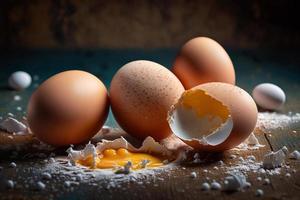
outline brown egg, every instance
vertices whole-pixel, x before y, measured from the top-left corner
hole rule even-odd
[[[155,140],[159,140],[165,138],[171,134],[171,132],[167,122],[167,113],[171,105],[175,103],[184,90],[183,86],[173,73],[164,67],[154,62],[142,60],[131,62],[123,66],[114,76],[110,87],[110,95],[112,111],[118,123],[125,131],[134,136],[142,139],[148,136],[152,136]]]
[[[185,91],[180,99],[172,108],[172,110],[169,115],[169,123],[171,128],[175,135],[184,141],[185,143],[198,150],[211,151],[222,151],[230,149],[238,145],[246,139],[251,134],[255,127],[257,120],[257,108],[255,103],[251,96],[247,92],[240,88],[231,84],[216,82],[212,82],[197,86],[189,90]]]
[[[224,49],[220,44],[213,40],[209,38],[205,37],[199,37],[192,39],[185,44],[184,44],[174,62],[172,70],[182,83],[184,85],[185,89],[189,89],[200,84],[211,82],[222,82],[231,84],[235,85],[235,74],[234,67],[230,58]]]
[[[54,75],[40,85],[38,89],[32,94],[28,107],[28,122],[31,130],[40,140],[51,145],[60,146],[82,143],[90,139],[103,125],[107,117],[109,105],[109,101],[107,91],[104,85],[98,78],[91,74],[83,71],[73,70],[71,71],[67,71]]]

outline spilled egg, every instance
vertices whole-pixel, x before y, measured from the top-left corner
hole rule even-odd
[[[168,122],[174,134],[184,142],[195,149],[206,151],[223,151],[233,148],[241,143],[251,134],[255,127],[257,119],[257,108],[255,103],[251,96],[247,92],[240,88],[231,84],[216,82],[212,82],[210,83],[202,84],[184,92],[176,104],[173,105],[168,116]]]
[[[111,141],[107,140],[103,140],[95,146],[90,143],[86,145],[84,149],[80,150],[73,150],[71,146],[67,151],[69,154],[68,156],[72,163],[89,168],[104,169],[119,169],[125,166],[127,167],[127,170],[138,170],[146,168],[155,168],[164,166],[167,161],[175,159],[171,151],[164,146],[155,141],[152,137],[147,137],[139,148],[135,147],[122,137]]]

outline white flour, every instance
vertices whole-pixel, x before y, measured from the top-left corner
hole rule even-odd
[[[52,175],[56,175],[63,176],[66,180],[64,185],[76,185],[80,183],[86,183],[91,184],[99,183],[99,181],[107,183],[105,185],[106,189],[112,188],[119,187],[121,183],[132,182],[140,183],[142,184],[148,181],[152,180],[156,180],[163,181],[163,178],[158,177],[158,175],[168,173],[171,169],[175,169],[177,167],[173,164],[169,164],[162,167],[151,169],[147,169],[147,168],[135,171],[132,171],[128,174],[116,174],[113,170],[107,169],[109,170],[90,169],[82,166],[74,166],[69,163],[67,159],[63,158],[59,158],[54,162],[49,162],[46,167],[41,170]]]
[[[263,168],[262,163],[263,162],[258,162],[252,159],[246,158],[248,159],[239,159],[239,161],[237,163],[230,166],[223,166],[223,167],[228,174],[237,174],[241,175],[248,176],[248,173],[253,173],[269,175],[273,175],[280,174],[281,172],[281,168],[269,169],[271,170],[267,169],[267,170]]]
[[[282,129],[287,127],[293,124],[300,123],[300,113],[291,113],[291,112],[286,115],[287,114],[281,114],[273,112],[274,113],[265,112],[262,112],[258,113],[258,119],[256,127],[265,132],[269,132],[275,129]]]
[[[156,181],[165,181],[160,177],[170,176],[173,170],[184,170],[184,167],[171,163],[159,168],[151,169],[143,169],[136,171],[132,171],[128,174],[115,174],[113,170],[95,170],[80,166],[72,166],[67,158],[58,158],[54,162],[54,158],[50,158],[45,166],[41,170],[43,174],[42,176],[43,180],[53,179],[57,176],[63,177],[65,187],[71,188],[82,183],[86,183],[90,185],[98,185],[101,181],[103,189],[118,188],[122,189],[122,183],[127,183],[134,182],[138,184],[142,184],[152,182],[154,182],[154,187]],[[237,161],[232,164],[221,164],[214,170],[223,169],[228,174],[242,175],[246,177],[250,174],[254,173],[262,177],[277,175],[284,173],[286,173],[286,178],[296,171],[291,169],[287,165],[283,164],[283,166],[273,169],[264,169],[261,161],[256,161],[255,156],[242,157],[238,157],[233,154],[230,158]],[[259,113],[258,116],[257,128],[263,131],[271,133],[271,131],[278,128],[282,129],[291,125],[292,124],[300,122],[300,113],[293,114],[291,113],[287,115],[275,113]],[[251,134],[249,138],[243,143],[231,151],[240,150],[246,150],[250,152],[263,146],[255,136],[255,134]],[[37,149],[45,149],[46,147],[42,144],[35,144]],[[42,189],[45,187],[42,183],[36,184]],[[207,184],[204,185],[203,190],[208,189]],[[199,178],[193,174],[192,177]],[[202,170],[207,172],[207,169]],[[106,129],[112,129],[107,127],[106,127]]]

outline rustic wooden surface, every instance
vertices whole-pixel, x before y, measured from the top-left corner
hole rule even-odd
[[[270,150],[277,150],[285,145],[291,150],[300,149],[300,123],[284,129],[280,129],[265,133],[260,130],[255,131],[261,144],[266,145],[259,150],[243,151],[228,151],[221,154],[210,155],[211,160],[206,163],[180,166],[165,173],[160,173],[156,176],[148,178],[141,184],[137,182],[127,182],[119,183],[120,187],[106,188],[109,179],[98,182],[92,177],[89,184],[85,182],[67,189],[64,185],[64,181],[72,177],[66,176],[54,175],[52,179],[45,182],[47,186],[44,191],[36,191],[32,185],[41,179],[41,169],[46,165],[45,158],[24,158],[25,152],[19,152],[18,157],[11,151],[0,151],[0,164],[2,168],[0,172],[0,199],[145,199],[255,199],[259,199],[255,195],[256,189],[264,189],[263,199],[293,199],[298,200],[300,195],[300,161],[288,160],[289,165],[297,171],[289,178],[285,177],[284,168],[281,175],[266,176],[271,180],[271,185],[264,185],[256,180],[258,175],[254,173],[248,173],[248,180],[253,186],[241,192],[227,193],[220,191],[201,191],[200,187],[207,177],[222,182],[226,174],[226,170],[214,170],[213,166],[218,166],[218,160],[223,160],[227,167],[237,163],[237,159],[230,159],[228,155],[235,154],[244,157],[248,155],[254,155],[258,161],[262,160],[263,155]],[[116,52],[103,50],[99,52],[48,52],[24,52],[13,55],[1,55],[1,69],[0,112],[3,117],[8,112],[15,113],[18,118],[25,113],[14,110],[16,106],[22,106],[25,110],[27,101],[34,88],[35,83],[40,82],[50,75],[64,69],[74,68],[71,66],[81,66],[76,68],[85,69],[102,78],[107,85],[116,69],[130,60],[141,58],[155,60],[167,66],[171,66],[171,61],[176,51],[171,50],[143,52],[139,51],[132,51]],[[299,95],[299,64],[290,62],[289,57],[281,54],[282,59],[278,60],[278,54],[264,54],[239,51],[230,52],[236,67],[238,84],[250,92],[255,84],[268,81],[278,83],[287,93],[288,100],[285,107],[280,112],[286,113],[289,111],[300,112]],[[26,91],[18,92],[7,90],[5,81],[10,72],[22,68],[34,74],[38,74],[40,78]],[[16,187],[9,191],[3,182],[8,179],[16,180]],[[15,94],[22,96],[22,101],[16,102],[12,100]],[[199,175],[194,180],[190,176],[190,172],[195,172]],[[18,166],[12,169],[8,166],[13,160]],[[64,150],[56,150],[57,155],[65,155]],[[108,125],[115,125],[110,115]],[[45,152],[45,157],[49,157],[49,152]],[[205,168],[211,173],[203,173]],[[33,183],[27,181],[32,176]]]

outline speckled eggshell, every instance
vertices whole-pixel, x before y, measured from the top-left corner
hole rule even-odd
[[[114,76],[110,88],[110,95],[112,111],[117,121],[122,128],[131,135],[141,139],[151,136],[156,140],[160,140],[170,135],[171,131],[168,125],[167,118],[167,113],[170,108],[178,99],[185,89],[173,73],[161,65],[154,62],[143,60],[131,62],[123,66]]]
[[[202,145],[196,142],[190,141],[184,141],[189,145],[199,150],[216,151],[222,151],[230,149],[235,147],[244,141],[251,134],[254,129],[256,125],[257,119],[257,108],[255,103],[251,96],[247,92],[240,88],[236,86],[230,84],[217,82],[212,82],[210,83],[202,84],[191,89],[200,89],[205,91],[211,96],[221,102],[229,108],[230,114],[232,118],[233,123],[233,127],[231,132],[228,138],[224,142],[220,144],[215,146],[207,145]]]
[[[218,43],[210,38],[204,37],[198,37],[188,41],[188,42],[184,44],[175,60],[172,70],[182,83],[184,85],[185,89],[189,89],[200,84],[211,82],[222,82],[231,84],[235,85],[235,73],[233,64],[229,56],[222,46]]]
[[[93,75],[87,72],[76,70],[62,72],[51,77],[41,84],[33,94],[29,102],[28,109],[28,122],[31,130],[40,140],[46,143],[57,146],[64,146],[72,144],[76,144],[88,141],[91,137],[97,133],[104,123],[107,117],[109,105],[109,100],[107,90],[101,81]]]

